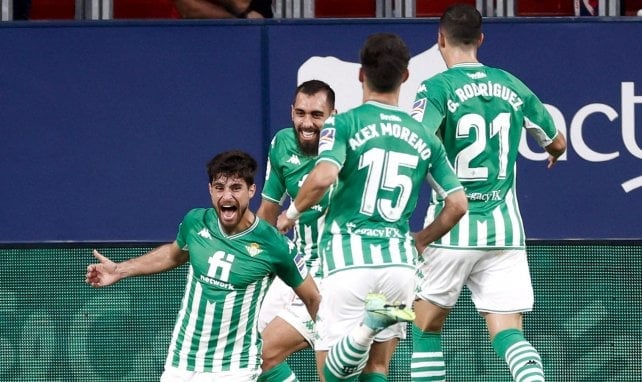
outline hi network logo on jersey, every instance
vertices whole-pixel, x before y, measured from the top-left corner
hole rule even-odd
[[[258,243],[251,243],[250,245],[246,246],[246,250],[247,250],[249,255],[253,257],[257,256],[259,254],[263,251],[260,247]]]

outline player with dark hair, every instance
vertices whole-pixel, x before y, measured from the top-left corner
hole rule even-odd
[[[458,299],[464,284],[470,289],[475,307],[485,319],[493,348],[508,365],[515,381],[522,382],[544,381],[543,365],[539,353],[525,338],[522,329],[522,313],[532,310],[534,299],[526,253],[524,231],[515,189],[516,162],[522,130],[526,129],[549,154],[548,168],[566,151],[565,137],[555,128],[552,118],[536,95],[518,79],[506,71],[481,64],[477,58],[477,51],[483,40],[481,15],[473,6],[459,4],[449,7],[440,19],[437,45],[449,69],[423,82],[418,88],[412,115],[428,129],[442,138],[448,157],[465,189],[470,210],[451,231],[425,249],[419,270],[422,275],[415,304],[416,319],[413,328],[413,353],[411,371],[413,381],[445,381],[445,367],[441,345],[441,332],[446,318]],[[436,193],[427,212],[426,223],[430,224],[444,207],[443,199]]]
[[[326,119],[334,113],[335,92],[326,83],[318,80],[312,80],[301,83],[296,89],[291,109],[292,126],[278,131],[271,142],[268,156],[265,182],[262,193],[262,201],[256,215],[275,225],[283,203],[287,197],[294,198],[298,195],[299,188],[314,166],[316,160],[320,132]],[[264,340],[262,374],[259,380],[277,382],[297,380],[285,359],[293,353],[314,345],[315,334],[313,321],[301,301],[297,298],[292,289],[276,279],[267,293],[259,318],[259,327]],[[321,201],[300,216],[295,226],[293,239],[304,258],[312,276],[320,277],[319,271],[318,238],[323,226],[328,200],[327,194]]]
[[[257,327],[258,313],[265,294],[275,275],[291,287],[306,306],[311,317],[315,317],[320,298],[317,288],[294,244],[268,223],[256,217],[249,209],[249,202],[255,191],[254,178],[258,163],[249,155],[240,151],[229,151],[217,155],[208,163],[209,189],[213,208],[199,208],[189,211],[182,221],[175,241],[161,246],[141,256],[117,264],[95,251],[94,255],[100,263],[88,265],[85,282],[97,288],[111,285],[125,278],[164,272],[189,262],[189,272],[184,296],[172,336],[164,371],[161,382],[179,382],[213,380],[255,381],[261,372],[261,338]]]
[[[288,210],[279,217],[277,224],[282,231],[289,229],[300,215],[318,202],[333,184],[320,247],[324,278],[320,287],[322,298],[317,323],[318,339],[315,343],[319,373],[326,382],[341,380],[386,381],[390,362],[399,339],[405,337],[406,323],[415,319],[410,307],[414,297],[414,276],[417,251],[409,226],[409,219],[416,205],[421,186],[427,178],[446,200],[446,207],[435,222],[414,236],[419,246],[425,246],[448,231],[466,211],[466,200],[462,187],[446,158],[443,146],[436,137],[398,107],[400,86],[408,77],[409,50],[399,35],[380,33],[369,37],[362,48],[359,78],[363,85],[363,104],[349,111],[327,119],[319,140],[319,158]]]

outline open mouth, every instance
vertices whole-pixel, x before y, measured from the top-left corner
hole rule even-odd
[[[304,130],[300,129],[299,132],[301,138],[305,140],[308,140],[315,139],[317,132],[314,130]]]
[[[222,205],[220,208],[221,217],[225,220],[233,219],[235,216],[238,209],[238,207],[234,205]]]

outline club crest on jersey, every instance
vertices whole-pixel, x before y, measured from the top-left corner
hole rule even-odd
[[[414,119],[420,122],[423,120],[424,113],[427,100],[426,98],[422,98],[415,101],[412,108],[411,115]]]
[[[320,153],[327,150],[331,150],[333,147],[335,139],[335,135],[336,129],[334,128],[329,128],[325,127],[321,132],[319,140],[318,148],[318,152]]]
[[[254,257],[261,253],[263,251],[257,243],[252,243],[246,246],[247,251],[250,256]]]

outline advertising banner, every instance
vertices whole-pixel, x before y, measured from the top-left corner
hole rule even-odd
[[[400,106],[409,110],[419,83],[446,68],[436,46],[437,19],[312,20],[141,22],[8,23],[0,26],[0,173],[4,176],[0,191],[0,242],[81,241],[173,241],[178,224],[188,209],[210,205],[205,164],[215,153],[234,148],[246,149],[260,162],[256,182],[261,190],[269,140],[277,130],[290,126],[290,109],[296,84],[313,78],[325,80],[336,90],[339,113],[361,103],[361,88],[357,78],[359,49],[369,34],[385,31],[399,34],[409,45],[412,55],[409,80],[402,86]],[[568,140],[568,151],[551,171],[546,168],[546,154],[528,137],[523,139],[518,160],[517,190],[528,239],[642,238],[642,86],[642,44],[642,19],[547,19],[503,18],[486,20],[479,58],[484,64],[502,68],[516,75],[539,96]],[[428,192],[426,188],[410,226],[421,228]],[[261,199],[257,194],[251,203],[255,209]]]

